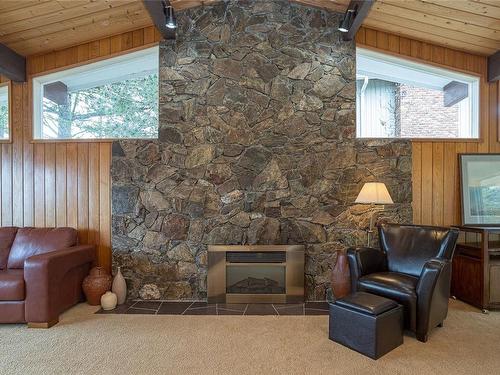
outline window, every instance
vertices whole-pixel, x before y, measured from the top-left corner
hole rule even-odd
[[[357,138],[479,138],[479,78],[457,72],[418,63],[363,49],[357,48],[356,100]]]
[[[10,134],[10,101],[9,97],[10,91],[9,89],[11,84],[7,83],[0,84],[0,141],[9,140]]]
[[[158,133],[158,73],[159,57],[158,46],[82,66],[33,78],[34,122],[34,139],[101,139],[124,138],[156,138]]]

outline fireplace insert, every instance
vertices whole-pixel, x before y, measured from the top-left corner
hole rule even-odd
[[[250,245],[248,246],[209,246],[208,255],[208,303],[291,303],[304,302],[304,247],[300,245]]]

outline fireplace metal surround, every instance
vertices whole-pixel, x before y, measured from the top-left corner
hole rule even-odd
[[[207,286],[209,303],[299,303],[304,301],[304,245],[211,245],[208,249],[208,275]]]

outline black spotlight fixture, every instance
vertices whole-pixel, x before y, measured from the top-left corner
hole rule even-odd
[[[173,7],[165,2],[161,2],[163,3],[163,10],[165,17],[165,24],[166,28],[171,29],[176,29],[177,27],[177,23]]]
[[[338,28],[339,32],[345,33],[349,32],[349,30],[355,17],[357,12],[356,8],[352,8],[354,9],[347,9],[347,10]]]

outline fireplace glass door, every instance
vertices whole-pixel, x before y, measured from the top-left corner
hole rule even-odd
[[[233,294],[286,294],[286,279],[285,275],[286,269],[285,265],[281,264],[261,264],[257,263],[253,264],[245,263],[239,264],[228,264],[226,267],[226,293]]]
[[[279,303],[300,303],[304,301],[304,245],[209,245],[208,252],[207,297],[209,303]]]

